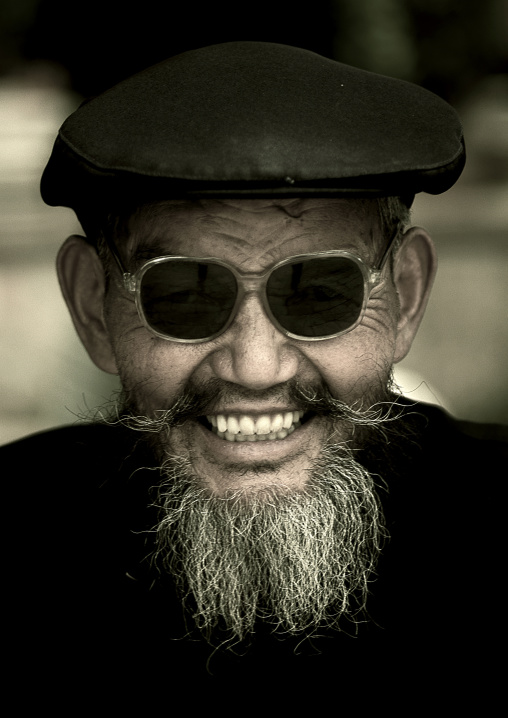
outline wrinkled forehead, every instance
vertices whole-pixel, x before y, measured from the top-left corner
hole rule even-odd
[[[124,236],[114,238],[124,244],[126,255],[141,260],[168,254],[191,256],[216,256],[224,259],[240,261],[249,257],[266,257],[277,261],[293,254],[342,248],[368,250],[381,238],[381,232],[377,199],[312,198],[293,198],[289,199],[168,200],[142,204],[126,219]]]

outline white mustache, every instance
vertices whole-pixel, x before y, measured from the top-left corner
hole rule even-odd
[[[156,410],[151,417],[141,416],[125,401],[124,407],[117,415],[117,421],[134,430],[150,432],[160,432],[182,424],[189,419],[196,419],[215,413],[216,407],[231,405],[245,401],[249,403],[263,402],[295,407],[300,411],[347,422],[356,426],[381,426],[400,417],[401,409],[397,407],[396,398],[388,393],[382,399],[370,404],[367,409],[362,408],[359,400],[352,405],[332,396],[329,390],[323,386],[304,386],[293,380],[285,384],[263,392],[242,391],[240,387],[213,378],[204,384],[197,385],[191,384],[175,399],[169,408]]]

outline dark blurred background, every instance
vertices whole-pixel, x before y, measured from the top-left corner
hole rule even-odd
[[[196,1],[187,3],[144,1],[128,7],[124,1],[90,0],[78,5],[61,0],[1,0],[2,27],[0,71],[5,75],[30,62],[47,63],[77,93],[87,96],[101,92],[125,77],[171,55],[209,44],[239,39],[279,42],[307,48],[326,56],[370,70],[411,80],[432,90],[453,103],[468,95],[478,82],[487,75],[507,72],[508,60],[507,24],[508,12],[506,0],[318,0],[308,3],[259,0],[240,4]]]
[[[54,270],[56,251],[67,234],[80,229],[71,210],[46,208],[38,194],[38,182],[60,124],[85,97],[97,94],[129,75],[171,55],[208,44],[233,40],[262,40],[296,45],[362,68],[416,82],[433,91],[454,105],[463,119],[469,160],[463,176],[452,190],[439,197],[418,196],[413,220],[430,230],[438,247],[440,266],[434,294],[412,353],[397,367],[397,378],[408,395],[436,401],[463,418],[508,423],[508,1],[504,0],[317,0],[311,3],[287,2],[156,2],[148,0],[129,7],[123,2],[91,0],[79,5],[59,0],[0,0],[0,288],[1,376],[0,443],[67,420],[108,398],[117,381],[94,369],[80,346],[60,298]]]

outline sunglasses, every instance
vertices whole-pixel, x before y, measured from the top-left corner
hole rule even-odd
[[[133,274],[127,272],[116,248],[112,243],[108,243],[122,273],[124,288],[134,296],[140,318],[147,329],[158,337],[176,342],[199,343],[213,340],[226,331],[233,321],[244,297],[253,291],[260,297],[264,310],[277,329],[285,335],[298,340],[313,341],[330,339],[351,331],[361,322],[372,291],[381,282],[383,270],[399,229],[397,228],[377,267],[371,268],[360,258],[346,251],[336,250],[297,255],[279,262],[263,273],[242,273],[226,261],[208,257],[164,256],[151,259],[145,263]]]

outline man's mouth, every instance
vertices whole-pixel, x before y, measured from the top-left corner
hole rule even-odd
[[[224,440],[232,442],[248,442],[281,440],[285,438],[298,428],[309,418],[310,414],[305,416],[303,411],[294,410],[256,415],[242,414],[227,414],[221,413],[202,417],[201,423],[218,437]]]

